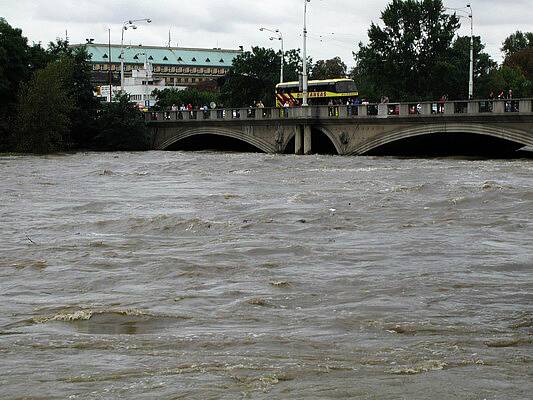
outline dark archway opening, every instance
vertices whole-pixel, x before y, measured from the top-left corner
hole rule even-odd
[[[518,143],[498,138],[492,136],[466,133],[432,133],[434,134],[422,135],[400,140],[381,146],[370,151],[364,155],[381,156],[388,156],[447,157],[451,156],[458,157],[505,158],[514,158],[531,157],[532,153],[519,151],[524,146]]]
[[[293,136],[289,141],[285,148],[283,153],[286,154],[295,154],[295,136]]]
[[[332,140],[324,133],[318,129],[311,129],[312,143],[312,153],[316,154],[337,155],[338,153]]]
[[[328,136],[318,129],[311,129],[311,142],[312,154],[316,154],[337,155],[338,153],[333,143]],[[289,141],[284,150],[284,154],[295,154],[295,137],[293,136]],[[303,139],[303,132],[302,137]]]
[[[201,134],[188,137],[169,146],[166,150],[169,151],[211,151],[234,152],[245,152],[256,153],[263,152],[262,150],[248,143],[241,140],[221,135],[207,134]]]

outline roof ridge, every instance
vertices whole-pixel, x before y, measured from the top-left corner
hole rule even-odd
[[[142,48],[158,50],[170,50],[174,51],[178,50],[200,51],[211,52],[223,52],[240,53],[243,51],[239,49],[213,48],[187,47],[173,47],[163,46],[143,45],[139,45],[133,46],[124,44],[124,47],[132,47],[141,49]],[[77,44],[72,44],[68,47],[78,47],[82,46],[93,47],[103,47],[108,48],[110,44],[100,43],[94,43],[86,44],[81,43]],[[111,48],[120,48],[123,47],[119,44],[111,44]]]

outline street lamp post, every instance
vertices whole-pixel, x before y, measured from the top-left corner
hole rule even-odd
[[[267,31],[272,33],[276,35],[275,37],[270,37],[270,40],[279,40],[281,43],[281,57],[280,78],[280,83],[284,83],[284,45],[282,32],[278,29],[273,30],[266,28],[260,28],[260,31]]]
[[[140,22],[144,22],[151,23],[151,19],[147,18],[141,19],[124,21],[121,32],[121,51],[120,55],[121,61],[121,69],[120,73],[121,83],[121,91],[123,91],[124,83],[124,33],[128,28],[133,29],[138,29],[136,23]]]
[[[467,4],[467,6],[466,6],[470,11],[469,16],[471,24],[471,28],[470,49],[470,56],[469,79],[469,99],[473,99],[474,91],[474,81],[473,77],[474,73],[474,44],[473,21],[473,14],[471,4]]]
[[[465,14],[458,17],[463,18],[468,17],[470,20],[470,28],[471,32],[470,37],[470,51],[469,74],[469,84],[468,95],[469,99],[473,99],[474,93],[474,38],[473,17],[473,13],[472,9],[471,4],[467,4],[465,8],[445,8],[451,10],[455,12],[460,12]],[[468,9],[469,11],[465,10]]]
[[[312,0],[304,0],[304,14],[303,37],[303,45],[302,68],[302,83],[303,87],[302,94],[302,106],[308,106],[308,90],[307,69],[307,61],[306,46],[307,30],[306,19],[307,7],[307,3]]]

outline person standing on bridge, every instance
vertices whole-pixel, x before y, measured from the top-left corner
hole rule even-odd
[[[507,96],[507,100],[505,108],[506,108],[506,112],[510,112],[514,111],[512,99],[513,99],[513,93],[512,89],[509,89],[508,92]]]

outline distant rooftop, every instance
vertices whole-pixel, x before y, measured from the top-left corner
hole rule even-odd
[[[139,53],[145,53],[150,63],[161,65],[213,66],[226,67],[230,67],[234,58],[243,52],[241,50],[223,49],[218,48],[214,49],[191,48],[171,47],[143,46],[129,46],[124,45],[124,62],[131,64],[142,64],[145,60],[145,55]],[[121,45],[111,44],[111,56],[109,53],[109,46],[106,44],[76,44],[71,47],[86,46],[88,52],[91,56],[91,61],[97,63],[120,63]]]

